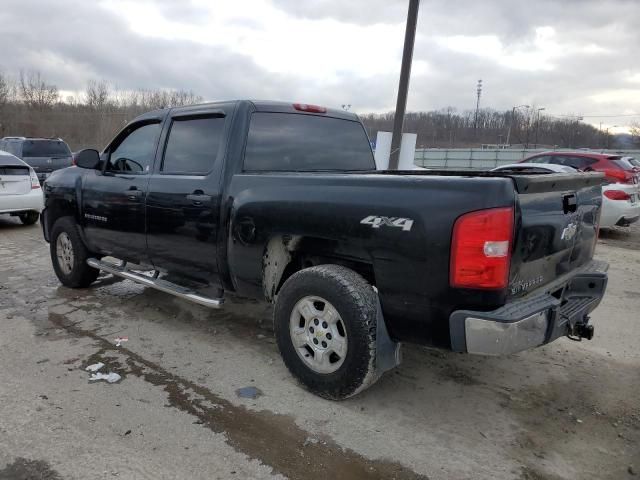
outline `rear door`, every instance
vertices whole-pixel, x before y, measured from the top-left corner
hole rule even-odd
[[[72,165],[72,157],[71,152],[66,143],[60,140],[52,139],[28,139],[23,141],[22,150],[22,159],[34,169],[41,183],[54,171],[59,169],[68,167]]]
[[[523,176],[515,181],[518,194],[518,220],[511,267],[509,287],[511,296],[518,296],[547,284],[589,262],[593,256],[596,241],[599,218],[602,201],[601,194],[602,174],[556,174],[533,176]]]
[[[158,163],[149,183],[146,209],[149,229],[147,239],[149,255],[154,267],[204,283],[218,284],[217,246],[220,209],[222,160],[224,156],[228,125],[227,119],[232,109],[217,105],[215,109],[189,109],[172,112],[166,124],[161,142],[161,152]]]
[[[82,220],[87,241],[91,249],[121,259],[138,263],[149,263],[146,248],[146,223],[145,194],[153,166],[162,124],[162,118],[153,118],[140,121],[127,126],[104,151],[103,158],[106,164],[103,171],[90,170],[83,176],[82,203]]]

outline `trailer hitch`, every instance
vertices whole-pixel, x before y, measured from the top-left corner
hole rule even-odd
[[[579,322],[572,326],[570,328],[567,334],[568,338],[574,341],[580,341],[584,338],[588,340],[592,340],[594,333],[594,326],[589,324],[588,325],[589,317],[585,315],[583,322]]]

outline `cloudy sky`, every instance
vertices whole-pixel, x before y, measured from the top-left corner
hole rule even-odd
[[[122,89],[145,88],[190,89],[207,99],[252,98],[292,100],[334,106],[349,103],[356,112],[387,111],[394,109],[408,0],[3,0],[0,12],[0,70],[15,75],[20,69],[37,70],[64,92],[81,92],[89,79],[104,79]],[[640,118],[640,0],[422,0],[408,103],[409,110],[437,109],[452,106],[460,110],[474,108],[476,80],[483,79],[482,106],[505,110],[522,103],[546,108],[547,113],[585,115],[585,121],[606,126],[625,125]]]

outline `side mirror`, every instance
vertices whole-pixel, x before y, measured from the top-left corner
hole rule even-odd
[[[98,151],[94,149],[84,149],[75,155],[75,163],[77,167],[88,169],[99,169],[100,165],[100,156]]]

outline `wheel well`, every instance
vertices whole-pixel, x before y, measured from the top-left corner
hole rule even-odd
[[[263,258],[263,287],[266,299],[272,301],[286,280],[296,272],[309,267],[326,264],[332,264],[341,265],[356,272],[365,278],[371,285],[375,285],[375,277],[372,263],[363,250],[350,248],[349,246],[336,241],[312,237],[292,236],[285,235],[272,238],[267,245]]]
[[[64,201],[59,200],[54,202],[47,206],[47,212],[46,219],[48,224],[47,227],[47,231],[51,231],[55,221],[62,217],[67,216],[72,216],[75,220],[75,210],[71,203]]]

